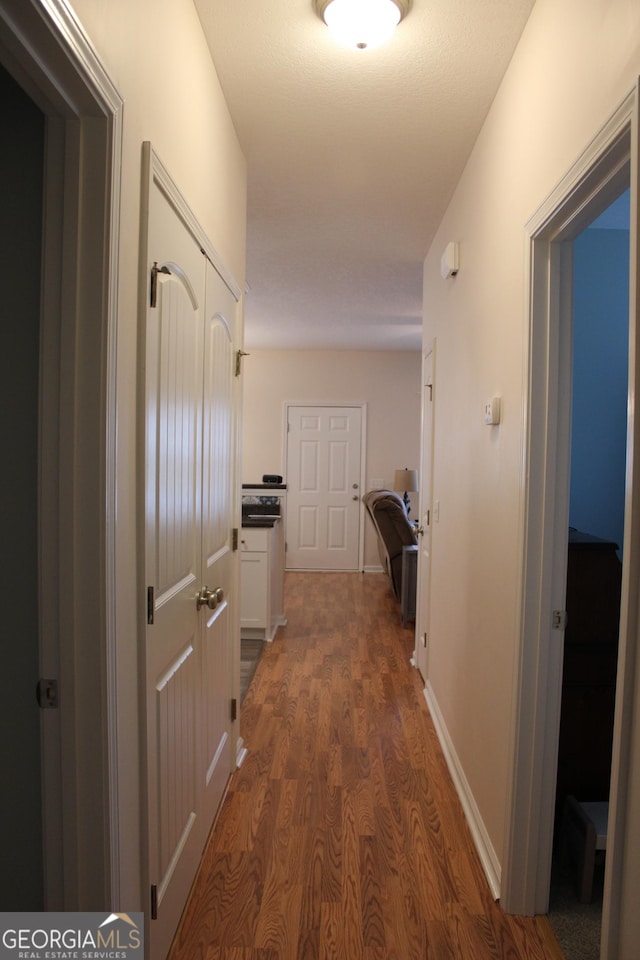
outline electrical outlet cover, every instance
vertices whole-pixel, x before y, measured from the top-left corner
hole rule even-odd
[[[484,423],[487,425],[496,425],[500,423],[501,413],[501,397],[494,397],[485,402],[484,413]]]

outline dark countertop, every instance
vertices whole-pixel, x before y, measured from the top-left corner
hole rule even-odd
[[[251,517],[251,518],[242,518],[242,527],[245,528],[251,527],[256,528],[269,528],[273,527],[279,518],[273,517]]]
[[[242,483],[242,489],[252,489],[275,490],[286,490],[288,486],[284,483],[279,484],[271,483]]]

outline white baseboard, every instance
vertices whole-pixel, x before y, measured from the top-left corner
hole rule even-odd
[[[500,900],[501,878],[501,866],[481,816],[470,787],[448,731],[430,683],[427,681],[423,692],[451,775],[472,835],[473,841],[477,851],[491,891],[495,900]]]
[[[366,573],[384,573],[384,568],[380,565],[365,565],[363,572]]]
[[[246,757],[248,751],[244,745],[243,737],[238,737],[236,745],[236,766],[240,767]]]

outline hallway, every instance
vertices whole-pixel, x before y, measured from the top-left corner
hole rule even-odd
[[[547,919],[507,917],[492,900],[424,701],[419,674],[409,664],[413,643],[412,631],[401,627],[399,609],[384,575],[288,573],[285,586],[288,624],[266,648],[242,707],[241,730],[249,754],[233,776],[170,955],[170,960],[298,960],[311,957],[355,960],[562,960]]]

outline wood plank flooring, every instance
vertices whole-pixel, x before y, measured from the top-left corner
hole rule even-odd
[[[561,960],[562,955],[546,918],[507,917],[492,900],[424,701],[419,674],[408,664],[413,645],[412,630],[402,628],[399,609],[384,575],[289,573],[286,578],[287,625],[265,649],[242,707],[240,724],[249,755],[234,775],[210,839],[169,960],[490,960]]]

